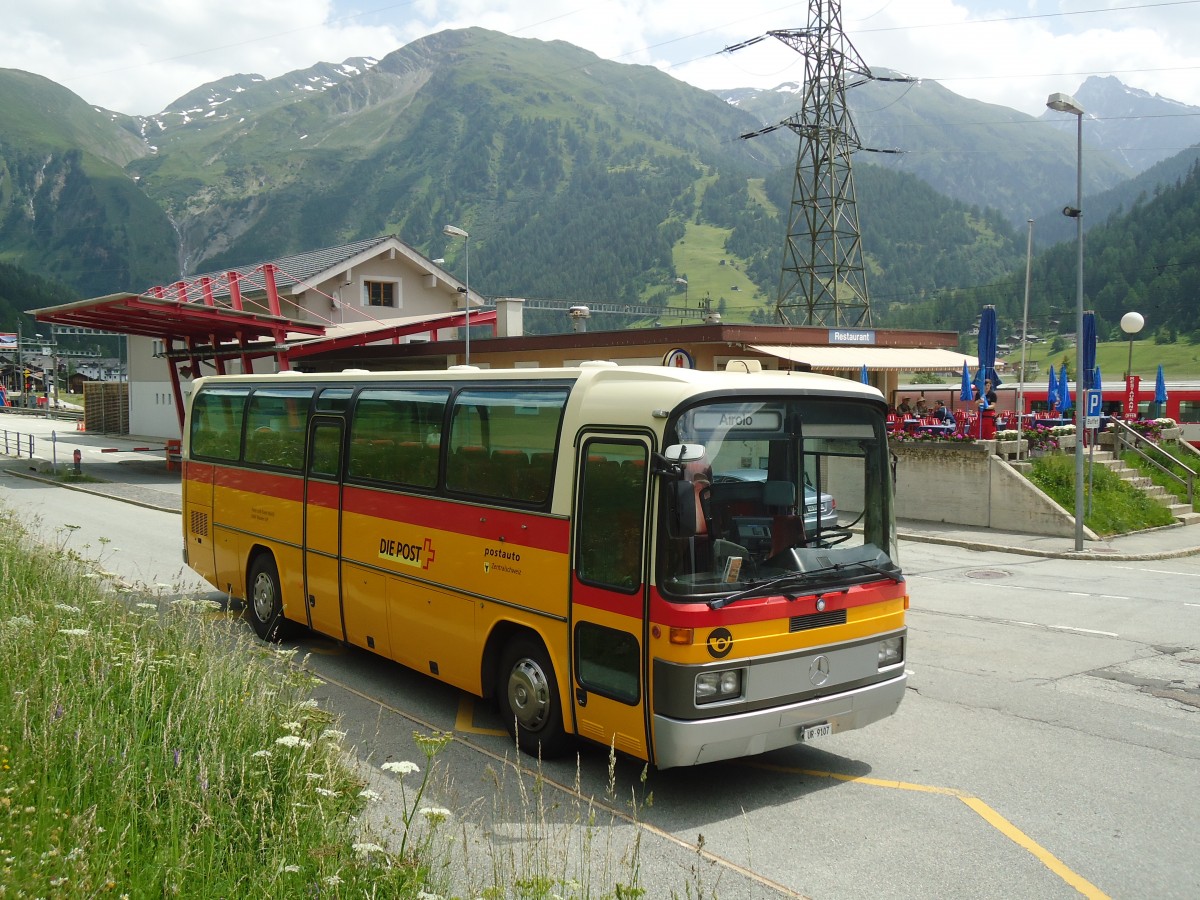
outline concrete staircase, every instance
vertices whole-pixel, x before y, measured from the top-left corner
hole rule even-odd
[[[1149,477],[1143,475],[1120,459],[1116,458],[1111,451],[1097,449],[1093,452],[1089,448],[1086,458],[1090,459],[1097,465],[1103,465],[1127,483],[1138,489],[1150,499],[1167,508],[1181,525],[1200,525],[1200,513],[1194,511],[1192,507],[1184,503],[1177,502],[1177,498],[1163,487],[1154,484]]]

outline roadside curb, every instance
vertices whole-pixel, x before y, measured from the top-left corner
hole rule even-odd
[[[5,474],[53,486],[115,500],[151,510],[177,514],[181,514],[181,509],[144,500],[129,496],[118,490],[103,490],[103,486],[120,487],[114,482],[101,482],[74,484],[46,477],[40,474],[20,470],[12,466],[0,466],[0,468]]]
[[[1151,552],[1131,553],[1100,548],[1080,551],[1070,550],[1045,550],[1036,548],[984,543],[977,541],[898,531],[899,540],[948,546],[982,552],[999,552],[1045,558],[1116,561],[1143,561],[1179,558],[1200,554],[1200,546]]]

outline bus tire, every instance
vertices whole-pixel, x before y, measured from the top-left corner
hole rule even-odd
[[[283,614],[281,588],[277,566],[271,553],[261,551],[253,560],[248,575],[248,595],[246,605],[248,617],[255,632],[262,640],[273,643],[280,641],[284,636],[285,620]]]
[[[497,696],[501,716],[509,733],[523,752],[543,758],[554,758],[568,750],[569,740],[564,728],[557,681],[549,656],[540,641],[527,635],[518,635],[508,645],[500,660]]]

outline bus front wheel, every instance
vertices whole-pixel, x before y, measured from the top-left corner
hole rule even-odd
[[[256,557],[248,574],[249,594],[246,606],[251,624],[258,636],[265,641],[276,642],[282,639],[284,622],[279,575],[275,561],[270,553],[263,552]]]
[[[498,695],[501,716],[510,735],[514,737],[521,750],[531,755],[552,758],[562,754],[568,747],[568,737],[564,729],[556,678],[547,653],[539,641],[522,635],[511,642],[500,661]]]

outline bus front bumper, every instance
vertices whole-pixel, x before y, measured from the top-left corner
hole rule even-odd
[[[902,673],[893,679],[834,695],[775,708],[711,719],[690,721],[654,715],[654,762],[658,769],[699,764],[759,754],[803,742],[804,728],[824,723],[830,723],[832,733],[862,727],[893,714],[904,697],[907,675]]]

